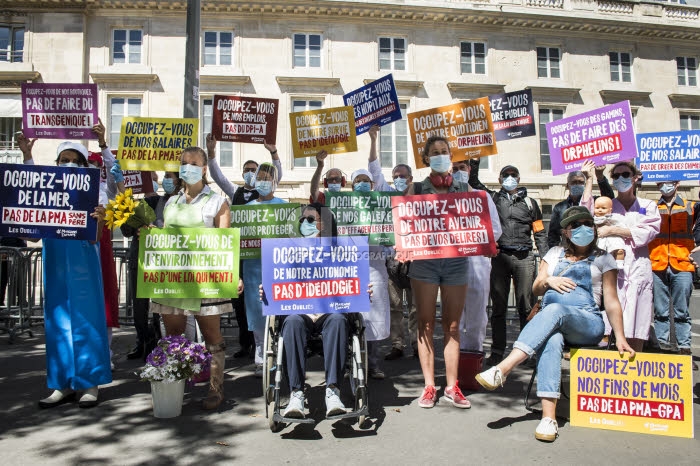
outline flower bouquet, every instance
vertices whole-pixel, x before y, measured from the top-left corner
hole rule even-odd
[[[170,418],[180,415],[184,395],[185,381],[206,370],[211,362],[211,355],[203,345],[191,342],[185,336],[169,336],[160,340],[148,357],[146,366],[140,374],[141,379],[151,381],[153,407],[155,417],[162,418]]]
[[[114,199],[109,201],[106,207],[105,221],[108,228],[112,230],[117,227],[121,227],[124,223],[136,229],[150,225],[156,220],[156,215],[152,208],[144,201],[134,201],[133,192],[130,187],[123,193],[119,193]]]

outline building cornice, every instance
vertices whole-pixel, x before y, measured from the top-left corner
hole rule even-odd
[[[532,91],[533,99],[537,102],[553,104],[566,105],[574,102],[581,89],[557,85],[534,85],[526,86],[525,89],[529,89]]]
[[[631,107],[651,106],[650,95],[651,97],[651,91],[643,91],[628,89],[630,90],[620,89],[604,89],[599,91],[604,104],[608,105],[622,101],[629,100]]]
[[[277,76],[276,79],[277,83],[281,86],[292,87],[306,87],[327,88],[331,88],[340,85],[340,79],[338,78],[312,77],[300,76]]]
[[[696,92],[692,93],[676,93],[668,95],[668,97],[673,107],[682,110],[689,110],[696,111],[700,110],[700,92]]]
[[[103,73],[89,73],[94,83],[101,84],[143,84],[147,85],[155,82],[158,78],[157,74],[149,73],[118,73],[107,72]]]

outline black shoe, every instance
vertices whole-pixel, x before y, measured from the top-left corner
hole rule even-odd
[[[237,359],[245,357],[250,355],[251,353],[251,349],[249,348],[241,348],[241,349],[233,354],[233,357]]]
[[[503,360],[503,356],[501,354],[495,353],[492,352],[490,356],[484,360],[484,366],[486,367],[490,367],[495,366],[501,362]]]
[[[392,348],[385,356],[384,359],[387,360],[395,360],[401,358],[403,355],[403,350],[399,348],[393,347]]]
[[[413,358],[418,359],[419,359],[419,355],[418,348],[414,346],[413,349]]]
[[[138,345],[138,344],[128,353],[127,354],[127,359],[130,360],[139,359],[143,358],[144,354],[144,346],[142,345]]]
[[[698,367],[697,363],[693,360],[692,351],[690,348],[681,348],[679,352],[681,356],[682,355],[687,355],[691,356],[692,368],[693,371],[697,371]]]
[[[43,409],[52,408],[63,404],[67,402],[75,400],[76,394],[74,391],[63,396],[64,397],[59,398],[55,395],[58,390],[55,390],[53,394],[47,398],[43,399],[38,402],[38,406]]]

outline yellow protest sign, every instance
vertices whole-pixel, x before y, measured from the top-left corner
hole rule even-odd
[[[632,361],[627,353],[622,357],[617,352],[597,350],[573,350],[570,363],[571,389],[570,405],[571,425],[577,426],[678,437],[693,438],[693,404],[692,381],[693,374],[691,357],[662,354],[638,353]]]
[[[122,170],[150,170],[179,171],[181,152],[186,148],[197,145],[198,137],[198,120],[194,118],[125,117],[122,121],[117,157],[120,161]]]
[[[440,136],[448,139],[453,161],[458,161],[497,154],[496,140],[494,133],[490,104],[487,96],[476,99],[407,114],[408,122],[416,166],[420,168],[424,166],[421,156],[426,142],[432,136]]]
[[[314,156],[321,150],[325,150],[330,154],[353,152],[357,151],[354,114],[352,106],[340,107],[299,112],[289,114],[292,137],[293,154],[295,158]]]

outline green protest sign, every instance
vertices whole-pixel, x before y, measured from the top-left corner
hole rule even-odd
[[[260,247],[262,238],[292,238],[299,237],[298,222],[300,214],[300,204],[294,203],[286,203],[282,204],[256,204],[231,207],[231,226],[240,229],[240,259],[261,259]]]
[[[240,234],[237,228],[186,228],[171,227],[143,229],[140,234],[137,288],[137,298],[232,298],[238,296],[237,291],[239,279],[239,254]]]
[[[373,191],[368,193],[356,192],[326,192],[326,203],[336,216],[339,236],[354,236],[363,235],[368,236],[369,245],[382,245],[391,246],[395,244],[394,237],[394,231],[391,201],[392,196],[403,195],[398,192],[377,192]]]

